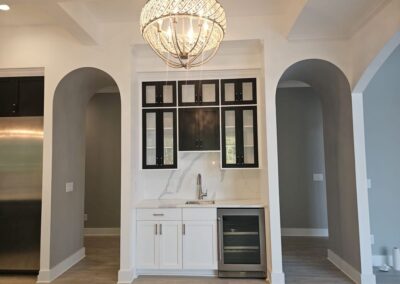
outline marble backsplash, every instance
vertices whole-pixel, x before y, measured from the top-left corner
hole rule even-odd
[[[178,162],[179,170],[142,170],[140,176],[140,188],[143,190],[142,195],[145,199],[183,199],[187,200],[196,199],[196,179],[199,172],[202,176],[203,190],[207,190],[208,194],[207,199],[221,200],[244,199],[254,199],[258,200],[260,197],[260,186],[261,172],[257,169],[236,169],[222,170],[220,166],[220,153],[216,152],[201,153],[195,152],[180,152]]]

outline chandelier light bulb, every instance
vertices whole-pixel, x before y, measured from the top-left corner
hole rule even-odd
[[[140,23],[141,33],[144,38],[156,53],[165,63],[174,68],[189,68],[199,66],[209,61],[216,53],[225,35],[226,29],[226,18],[224,9],[217,0],[148,0],[142,10]]]

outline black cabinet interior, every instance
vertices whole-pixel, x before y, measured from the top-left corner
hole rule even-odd
[[[215,151],[220,150],[220,129],[219,108],[184,108],[179,110],[179,151]]]
[[[142,82],[142,103],[143,107],[169,107],[176,106],[176,81],[158,81],[156,82]]]
[[[44,77],[12,77],[8,78],[0,78],[0,117],[25,116],[43,116],[44,110]]]
[[[222,164],[223,168],[254,168],[259,166],[258,157],[258,144],[257,121],[257,110],[256,106],[245,106],[241,107],[226,107],[222,108],[221,120],[222,124]],[[235,152],[229,154],[235,157],[228,157],[228,153],[230,149],[227,149],[228,140],[227,129],[232,126],[227,125],[226,114],[228,111],[234,113],[234,137],[229,138],[233,141],[228,141],[235,144],[231,151]],[[252,115],[252,125],[247,125],[244,121],[244,111],[250,111]],[[250,138],[253,144],[249,145],[246,145],[245,140]],[[247,159],[246,154],[250,153],[251,159]],[[244,133],[249,130],[250,127],[251,131],[250,133]],[[245,137],[250,134],[253,137]],[[246,151],[251,151],[247,153]],[[251,148],[247,147],[251,146]]]
[[[227,79],[221,80],[221,95],[222,105],[229,105],[236,104],[234,105],[249,104],[257,104],[257,87],[255,78],[246,78],[244,79]],[[231,89],[228,90],[228,86],[231,86]],[[249,87],[245,89],[245,86],[249,86]]]
[[[142,151],[143,155],[143,169],[177,168],[177,139],[176,116],[176,109],[144,109],[142,121],[143,123],[143,128],[142,143],[143,147]],[[149,126],[147,120],[147,114],[154,114],[154,129],[153,125]],[[148,141],[147,131],[155,131],[155,141]],[[168,122],[168,127],[166,120],[165,114],[171,115],[172,119],[172,122]],[[171,131],[172,133],[169,138],[166,139],[165,131]],[[149,158],[149,153],[154,154],[154,159]]]
[[[178,98],[179,106],[215,106],[219,105],[219,80],[192,80],[190,81],[178,81]],[[186,98],[184,88],[188,86],[191,92]]]

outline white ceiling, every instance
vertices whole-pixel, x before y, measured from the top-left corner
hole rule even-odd
[[[85,2],[89,10],[99,21],[106,22],[120,22],[139,21],[141,9],[145,4],[147,0],[116,0],[112,1],[108,0],[93,0]],[[276,14],[284,12],[286,0],[246,0],[245,9],[243,0],[220,0],[220,2],[224,8],[228,17],[249,16],[260,16],[272,14]]]
[[[233,17],[243,17],[264,16],[280,14],[293,18],[288,22],[293,23],[288,34],[289,39],[333,39],[349,37],[386,3],[393,0],[300,0],[266,0],[220,0],[226,11],[228,20]],[[12,10],[5,12],[0,12],[0,27],[36,25],[59,25],[71,30],[76,30],[77,26],[83,26],[88,18],[92,21],[91,25],[95,26],[100,23],[123,22],[138,22],[141,10],[147,0],[0,0],[10,5]],[[300,14],[292,15],[288,11],[295,4],[304,2],[304,6],[299,5]],[[74,18],[74,12],[79,16]]]
[[[9,4],[11,6],[11,10],[4,12],[0,12],[0,26],[16,26],[39,25],[51,25],[56,23],[55,19],[51,14],[46,11],[46,5],[43,3],[38,3],[35,1],[8,1],[4,2],[0,0],[0,2]]]
[[[332,39],[349,38],[374,14],[386,3],[390,1],[387,0],[309,0],[306,4],[295,22],[289,35],[289,39]]]

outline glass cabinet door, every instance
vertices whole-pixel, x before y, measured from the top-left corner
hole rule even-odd
[[[223,155],[225,163],[228,165],[236,165],[237,163],[236,148],[236,111],[234,110],[226,110],[223,115],[224,115],[224,120],[225,122],[223,126],[225,130],[224,133],[225,134],[223,138],[225,141],[224,147],[223,152],[224,150],[224,155]]]
[[[159,82],[142,82],[142,103],[143,107],[163,107],[176,106],[176,82],[172,81],[163,81]]]
[[[257,104],[257,95],[256,78],[247,78],[245,79],[233,79],[221,80],[221,85],[222,91],[221,89],[222,104],[224,105]]]
[[[172,168],[177,168],[177,146],[176,115],[176,109],[144,109],[143,114],[143,169]]]
[[[222,141],[223,145],[222,150],[222,164],[224,168],[245,168],[258,167],[258,155],[257,132],[257,112],[255,106],[244,107],[226,107],[222,108]]]
[[[204,106],[219,105],[219,80],[204,80],[202,81],[194,80],[192,81],[178,81],[178,88],[179,106]]]
[[[175,127],[175,123],[174,112],[170,111],[163,111],[162,115],[163,123],[163,161],[162,159],[163,165],[173,166],[175,163],[176,144],[176,139],[174,139],[176,130]]]
[[[196,105],[196,104],[198,100],[198,90],[199,88],[198,81],[179,81],[178,84],[178,90],[179,106],[191,106]]]
[[[145,159],[144,164],[148,166],[156,166],[158,161],[157,162],[156,144],[157,140],[156,133],[156,111],[152,112],[146,112],[144,115],[144,120],[145,126],[142,131],[145,131],[144,140],[145,143],[143,149]]]

